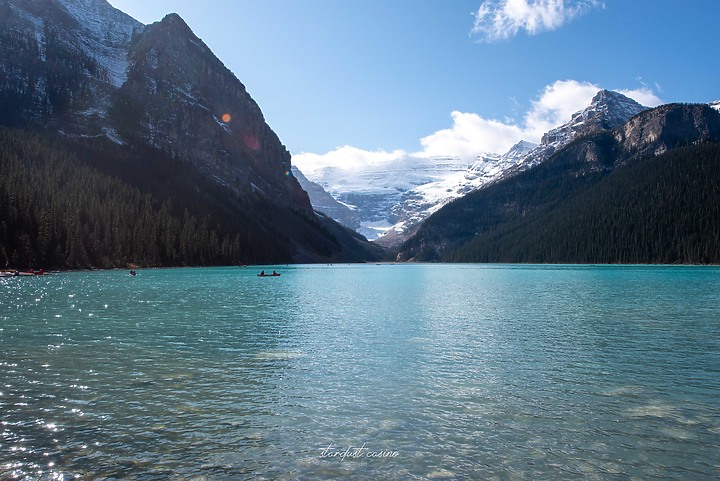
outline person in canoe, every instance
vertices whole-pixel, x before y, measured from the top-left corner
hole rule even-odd
[[[274,271],[270,274],[266,274],[264,270],[260,272],[257,276],[262,277],[271,277],[280,276],[281,274],[273,270]]]

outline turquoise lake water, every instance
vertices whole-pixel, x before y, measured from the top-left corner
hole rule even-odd
[[[495,480],[715,480],[720,478],[720,267],[661,266],[352,265],[348,266],[269,266],[283,274],[277,278],[257,278],[259,268],[165,269],[140,271],[136,278],[123,271],[77,272],[0,280],[0,479],[43,480]]]

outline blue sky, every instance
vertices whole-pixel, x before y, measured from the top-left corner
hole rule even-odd
[[[720,99],[720,75],[717,58],[720,0],[367,0],[357,1],[331,0],[109,0],[112,4],[145,24],[160,20],[165,14],[176,11],[246,87],[261,108],[269,125],[275,130],[303,171],[330,164],[380,162],[403,155],[458,155],[469,158],[483,152],[503,152],[520,139],[538,141],[543,132],[569,120],[571,113],[583,108],[600,87],[622,91],[648,106],[672,102],[708,102]]]

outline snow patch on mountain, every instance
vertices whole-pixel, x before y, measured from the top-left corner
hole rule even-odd
[[[128,51],[131,39],[134,31],[144,27],[144,25],[123,12],[113,7],[104,0],[59,0],[60,4],[64,7],[69,15],[75,19],[84,31],[85,35],[79,37],[84,50],[88,55],[93,56],[105,71],[107,77],[107,81],[115,87],[121,86],[126,80],[129,66]]]
[[[395,245],[403,241],[424,220],[449,202],[466,194],[543,162],[581,135],[617,128],[647,108],[619,93],[601,89],[588,107],[574,114],[569,122],[545,133],[540,144],[520,141],[504,154],[482,153],[469,165],[457,157],[428,157],[406,156],[391,162],[369,166],[345,168],[338,166],[326,167],[314,172],[304,172],[309,179],[319,184],[336,199],[357,211],[361,226],[358,231],[370,239],[385,245]]]
[[[520,141],[506,153],[501,155],[489,153],[478,156],[472,164],[461,171],[449,172],[439,180],[421,185],[405,193],[399,203],[393,207],[389,218],[393,223],[382,235],[378,240],[381,244],[393,245],[401,241],[418,225],[449,202],[486,185],[497,179],[504,172],[522,160],[525,156],[536,144],[524,141]]]
[[[390,214],[396,206],[402,203],[403,199],[420,187],[430,184],[438,184],[439,188],[427,190],[425,194],[435,198],[443,196],[438,192],[447,188],[439,185],[451,178],[460,179],[469,166],[459,158],[451,156],[441,157],[420,157],[408,155],[388,162],[373,165],[345,167],[333,166],[327,167],[311,172],[303,172],[310,180],[320,185],[338,201],[356,211],[360,222],[359,232],[369,239],[376,239],[397,223],[391,218]]]

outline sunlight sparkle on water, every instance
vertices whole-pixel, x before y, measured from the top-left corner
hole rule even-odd
[[[60,273],[43,288],[17,282],[0,295],[0,432],[0,479],[105,479],[108,472],[120,479],[292,479],[394,480],[399,479],[609,479],[716,479],[720,428],[720,356],[720,268],[604,266],[345,265],[341,266],[263,266],[283,271],[273,282],[258,281],[255,268],[153,269],[131,282],[123,271]]]

